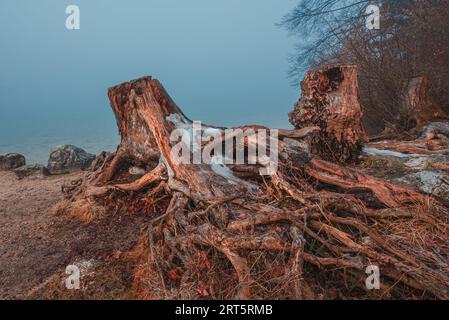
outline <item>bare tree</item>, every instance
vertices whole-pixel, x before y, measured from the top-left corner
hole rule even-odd
[[[301,77],[305,69],[329,63],[353,63],[359,65],[360,89],[361,101],[365,111],[365,127],[371,133],[381,131],[385,126],[401,130],[401,107],[404,87],[415,77],[424,76],[429,78],[437,103],[448,110],[449,85],[446,80],[449,72],[449,19],[449,0],[383,0],[375,2],[366,0],[345,0],[307,1],[301,0],[295,9],[283,19],[282,24],[292,33],[300,37],[297,54],[292,58],[292,66],[290,74],[295,80]],[[377,4],[381,11],[381,28],[377,30],[369,30],[366,26],[367,13],[366,9],[369,4]]]

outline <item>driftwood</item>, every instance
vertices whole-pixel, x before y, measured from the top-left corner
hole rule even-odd
[[[362,126],[362,111],[359,100],[359,94],[357,74],[357,67],[353,65],[329,66],[318,70],[313,70],[308,72],[301,84],[302,96],[290,114],[290,122],[297,128],[317,126],[322,130],[311,138],[312,152],[327,160],[342,162],[354,162],[358,160],[365,135]]]
[[[175,104],[159,82],[148,77],[122,84],[108,91],[122,139],[115,154],[103,157],[102,163],[96,163],[97,170],[65,189],[67,200],[65,210],[73,211],[94,220],[98,207],[123,213],[136,211],[156,215],[145,236],[133,255],[136,260],[135,289],[139,297],[157,299],[190,298],[243,299],[270,298],[274,299],[291,298],[295,299],[316,298],[322,293],[322,273],[347,284],[348,276],[359,290],[365,291],[366,266],[375,264],[382,270],[382,295],[426,295],[439,298],[449,298],[449,279],[447,267],[442,267],[447,255],[447,219],[445,207],[432,198],[320,159],[308,153],[308,140],[320,154],[329,156],[329,150],[318,145],[328,139],[339,161],[354,160],[359,152],[363,134],[360,127],[360,107],[357,100],[355,69],[351,66],[331,68],[322,73],[310,73],[303,87],[307,92],[300,108],[306,104],[316,115],[296,109],[308,119],[296,121],[298,130],[279,130],[276,140],[279,158],[276,170],[268,170],[265,159],[243,164],[194,163],[194,154],[188,154],[193,163],[177,163],[171,155],[178,142],[170,138],[177,128],[191,133],[193,124]],[[231,137],[247,152],[252,145],[267,142],[255,138],[254,131],[269,129],[262,127],[249,126],[240,128],[247,135]],[[130,166],[144,167],[147,173],[136,181],[127,174]],[[223,138],[225,129],[202,125],[202,129]],[[335,118],[330,116],[336,107],[345,113]],[[420,233],[418,238],[408,230],[412,226]],[[203,151],[207,146],[201,141],[197,146]],[[224,158],[225,154],[214,154],[214,157]],[[352,291],[344,284],[341,290]]]

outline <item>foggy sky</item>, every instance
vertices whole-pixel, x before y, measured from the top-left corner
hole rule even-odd
[[[0,144],[4,147],[10,141],[17,143],[31,137],[78,137],[91,134],[93,139],[97,136],[116,135],[115,121],[106,95],[108,87],[145,75],[150,75],[160,80],[177,103],[191,119],[219,125],[264,124],[276,127],[288,127],[287,115],[299,94],[299,89],[291,86],[291,81],[287,79],[288,57],[294,48],[293,41],[285,31],[275,25],[296,3],[288,0],[139,0],[123,1],[113,0],[0,0]],[[81,13],[81,29],[69,31],[65,26],[65,8],[71,4],[79,5]]]

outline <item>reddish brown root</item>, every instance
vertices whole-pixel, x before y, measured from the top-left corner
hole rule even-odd
[[[413,297],[449,298],[449,275],[446,263],[449,253],[447,241],[449,218],[446,206],[438,200],[342,166],[314,158],[301,148],[304,136],[318,134],[317,129],[282,130],[279,135],[279,170],[270,176],[261,177],[258,173],[262,164],[228,166],[235,174],[231,181],[205,164],[177,164],[169,157],[174,144],[169,138],[177,124],[169,120],[175,118],[187,125],[191,122],[174,103],[157,80],[144,78],[109,89],[109,97],[119,125],[122,141],[116,153],[96,166],[97,170],[64,189],[68,200],[58,211],[71,210],[86,221],[98,216],[97,207],[114,212],[139,211],[154,215],[154,219],[132,257],[136,260],[134,287],[139,297],[149,299],[296,299],[313,298],[328,294],[325,283],[334,283],[345,297],[365,295],[366,267],[376,264],[382,272],[382,285],[377,298]],[[346,138],[339,151],[339,160],[350,159],[358,153],[362,138],[356,126],[356,132],[345,132]],[[324,84],[345,97],[356,88],[354,83],[344,83],[332,79]],[[129,166],[140,166],[147,172],[142,178],[131,177],[128,171]],[[350,110],[344,105],[347,114],[358,115],[360,110]],[[247,148],[252,137],[240,141]]]

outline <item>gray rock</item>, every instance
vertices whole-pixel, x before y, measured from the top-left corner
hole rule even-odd
[[[72,145],[63,145],[52,148],[50,155],[47,168],[51,174],[61,174],[73,172],[81,169],[82,170],[88,169],[93,161],[95,160],[96,156],[92,154],[88,153],[82,149]]]
[[[31,165],[27,165],[14,169],[14,172],[20,180],[26,177],[37,177],[41,178],[49,175],[50,174],[48,170],[45,166],[38,164],[35,164]]]
[[[25,157],[23,155],[15,153],[10,153],[3,156],[0,156],[0,170],[12,170],[19,167],[24,166],[26,163]]]
[[[415,158],[412,158],[405,163],[405,167],[406,166],[411,169],[418,170],[424,170],[429,167],[432,161],[432,159],[428,157],[419,157]]]
[[[435,195],[446,198],[449,196],[449,176],[441,172],[437,171],[422,171],[420,172],[414,173],[395,180],[395,182],[406,185],[414,187],[425,193]]]

